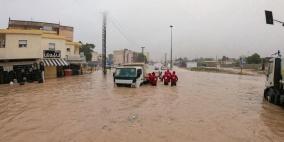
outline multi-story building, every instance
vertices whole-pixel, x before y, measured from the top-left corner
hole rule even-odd
[[[99,57],[99,53],[95,51],[93,51],[92,54],[92,60],[90,61],[94,62],[98,62]]]
[[[26,21],[12,20],[9,19],[8,29],[0,29],[0,71],[5,72],[16,71],[20,68],[28,69],[34,67],[40,63],[44,63],[45,67],[45,78],[52,78],[62,76],[64,68],[70,68],[70,64],[74,68],[79,69],[82,64],[83,63],[79,53],[80,44],[73,41],[73,27],[63,26],[59,24],[39,22],[30,21]]]
[[[132,63],[134,62],[134,57],[136,52],[126,49],[122,49],[124,50],[117,50],[113,51],[113,64],[115,65],[119,65],[123,64]]]

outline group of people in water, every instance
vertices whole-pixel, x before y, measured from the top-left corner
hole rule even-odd
[[[149,72],[148,77],[149,83],[153,86],[157,86],[158,79],[161,79],[159,80],[165,84],[163,85],[168,85],[170,84],[172,86],[176,86],[177,84],[178,78],[175,71],[174,70],[171,74],[170,70],[166,70],[162,76],[162,72],[159,73],[157,77],[155,73],[156,72],[150,73]]]

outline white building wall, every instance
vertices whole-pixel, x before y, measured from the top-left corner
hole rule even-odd
[[[55,43],[55,50],[60,50],[61,52],[61,58],[65,58],[68,56],[65,56],[70,54],[72,53],[67,53],[67,48],[70,47],[66,45],[66,41],[62,39],[56,39],[42,38],[41,43],[42,50],[41,55],[41,59],[43,56],[43,50],[49,50],[49,43]],[[72,50],[71,48],[70,50]]]
[[[16,34],[6,34],[6,43],[5,48],[0,48],[0,59],[23,59],[40,58],[42,57],[40,53],[41,53],[41,35],[34,35]],[[19,48],[19,40],[27,40],[27,47],[25,48]]]

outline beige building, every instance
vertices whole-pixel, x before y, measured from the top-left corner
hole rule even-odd
[[[54,78],[60,75],[66,67],[72,65],[76,68],[82,64],[82,60],[79,53],[80,44],[73,41],[73,27],[62,26],[59,24],[48,23],[28,21],[9,20],[9,25],[7,29],[0,29],[0,70],[8,72],[20,68],[30,67],[41,62],[43,62],[45,66],[45,72],[46,78]]]
[[[124,50],[117,50],[113,51],[113,64],[116,65],[120,65],[129,63],[133,63],[134,61],[134,59],[136,52],[126,49],[122,49]]]
[[[144,55],[149,62],[150,60],[150,53],[149,52],[145,52]]]
[[[93,51],[92,54],[92,62],[98,62],[99,60],[99,53],[95,51]]]

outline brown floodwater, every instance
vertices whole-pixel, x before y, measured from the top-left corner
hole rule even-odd
[[[102,76],[101,72],[86,75],[47,80],[46,84],[40,84],[34,83],[22,86],[16,85],[12,86],[8,85],[0,85],[0,142],[7,142],[117,142],[187,142],[191,141],[198,142],[284,142],[284,109],[280,107],[269,104],[263,101],[263,91],[265,78],[262,76],[245,76],[199,72],[192,72],[179,69],[177,72],[180,80],[177,87],[164,86],[160,84],[156,87],[146,85],[139,88],[118,88],[113,86],[111,73],[106,77]]]

